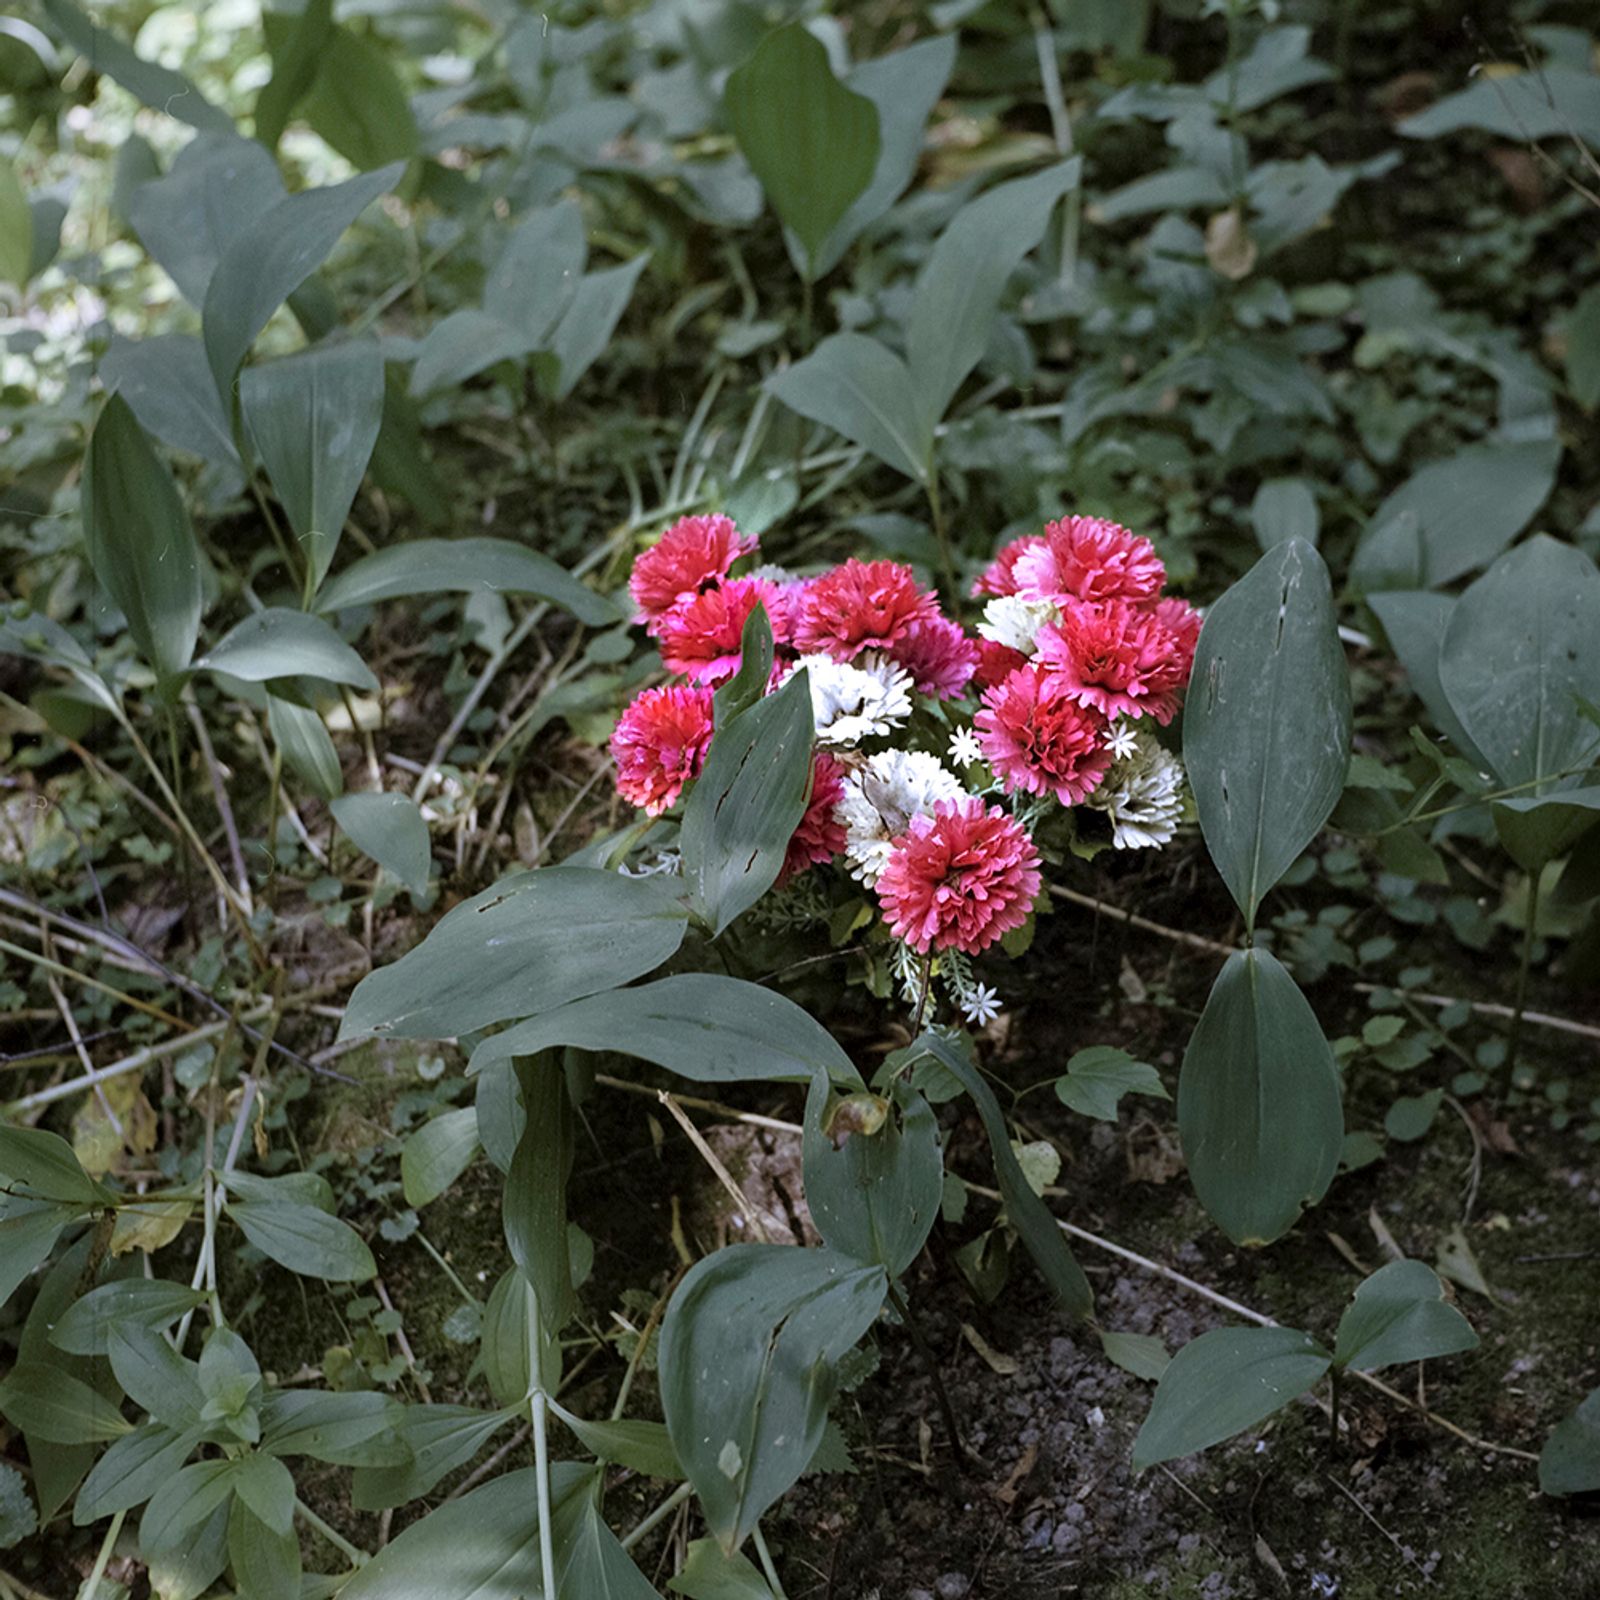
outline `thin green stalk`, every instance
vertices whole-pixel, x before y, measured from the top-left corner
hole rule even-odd
[[[1341,1372],[1336,1366],[1329,1370],[1330,1388],[1330,1454],[1338,1455],[1340,1440],[1340,1414],[1342,1393]]]
[[[888,1290],[888,1300],[905,1326],[920,1357],[927,1368],[951,1442],[958,1470],[965,1474],[967,1468],[967,1454],[953,1405],[943,1379],[935,1353],[928,1344],[898,1287],[891,1284]]]
[[[1513,1085],[1521,1037],[1533,948],[1536,940],[1542,873],[1537,870],[1530,873],[1526,913],[1526,924],[1523,937],[1507,1047],[1506,1080],[1508,1089]]]
[[[90,1574],[81,1593],[81,1600],[98,1600],[100,1585],[127,1514],[125,1509],[115,1513],[105,1535]]]
[[[623,1550],[630,1550],[640,1543],[657,1527],[670,1516],[688,1499],[692,1492],[692,1485],[686,1482],[680,1485],[633,1529],[619,1541]]]
[[[761,1530],[758,1526],[752,1529],[752,1542],[757,1552],[762,1569],[775,1600],[786,1600],[786,1596]]]
[[[295,1504],[295,1512],[305,1524],[343,1554],[353,1567],[363,1566],[372,1559],[371,1554],[351,1542],[330,1525],[301,1500],[297,1498]]]
[[[936,539],[939,546],[942,574],[952,601],[959,597],[959,588],[942,501],[938,468],[933,452],[930,448],[928,465],[927,496]]]
[[[547,1427],[547,1397],[542,1386],[542,1381],[535,1366],[535,1382],[541,1385],[533,1393],[531,1407],[535,1449],[536,1487],[538,1501],[540,1550],[543,1593],[549,1597],[557,1594],[555,1573]],[[537,1350],[532,1353],[537,1363]]]

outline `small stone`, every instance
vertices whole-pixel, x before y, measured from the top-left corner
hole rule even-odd
[[[939,1600],[962,1600],[971,1587],[971,1581],[967,1574],[959,1572],[949,1572],[940,1576],[935,1582],[935,1593]]]

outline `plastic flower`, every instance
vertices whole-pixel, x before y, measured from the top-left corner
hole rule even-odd
[[[1096,518],[1072,517],[1047,524],[1043,539],[1020,554],[1014,565],[1016,592],[1027,598],[1042,600],[1151,600],[1160,594],[1166,570],[1149,541],[1112,522]]]
[[[1039,668],[1031,665],[1014,671],[1000,684],[988,690],[973,723],[982,752],[1008,791],[1055,795],[1062,805],[1077,805],[1093,791],[1110,768],[1112,757],[1104,742],[1107,721],[1097,710],[1080,704],[1052,684]]]
[[[887,652],[911,674],[918,693],[940,700],[952,699],[961,695],[970,681],[979,659],[978,647],[958,624],[941,616],[915,621]]]
[[[938,618],[938,597],[919,588],[910,567],[884,560],[864,563],[853,558],[810,582],[800,596],[794,642],[802,654],[825,653],[839,660],[851,660],[865,649],[888,648],[904,637],[915,621]]]
[[[1016,564],[1023,554],[1044,542],[1041,535],[1029,535],[1012,541],[1002,548],[994,560],[973,584],[971,592],[974,597],[1011,595],[1017,592]]]
[[[905,670],[893,662],[875,654],[862,656],[856,664],[839,662],[824,654],[802,655],[796,666],[807,668],[816,738],[827,745],[850,746],[891,731],[910,717],[912,680]]]
[[[996,989],[981,983],[974,983],[961,1002],[962,1013],[968,1022],[977,1025],[983,1025],[994,1019],[999,1013],[1000,1008]]]
[[[683,674],[698,684],[717,685],[736,672],[740,661],[743,626],[757,603],[765,604],[775,640],[784,640],[783,611],[775,586],[759,578],[733,579],[699,594],[660,616],[655,629],[663,662],[670,671]]]
[[[675,606],[722,582],[736,559],[756,549],[757,539],[740,535],[732,520],[724,516],[688,516],[670,526],[655,545],[638,556],[630,576],[629,588],[641,621],[650,622]]]
[[[983,752],[972,729],[968,727],[961,727],[952,733],[947,748],[948,757],[956,766],[967,766],[983,760]]]
[[[1056,690],[1111,717],[1152,715],[1161,725],[1170,721],[1177,708],[1179,691],[1187,682],[1194,650],[1152,610],[1135,607],[1124,601],[1112,600],[1099,605],[1079,602],[1066,605],[1059,623],[1047,626],[1039,635],[1039,661]]]
[[[891,842],[905,831],[914,817],[931,815],[938,802],[967,798],[960,781],[928,753],[894,749],[875,754],[846,774],[838,804],[838,816],[846,831],[844,850],[852,875],[869,887],[875,884],[890,854]]]
[[[993,597],[986,606],[983,619],[977,626],[977,631],[983,638],[1025,656],[1034,655],[1036,648],[1036,636],[1044,625],[1059,619],[1059,608],[1051,601],[1030,600],[1016,595]]]
[[[933,816],[914,817],[905,834],[897,838],[876,887],[891,932],[920,953],[951,947],[975,955],[1026,921],[1040,888],[1039,856],[1025,830],[999,807],[986,808],[980,798],[937,803]]]
[[[610,747],[617,769],[617,790],[628,800],[655,817],[675,803],[687,783],[699,775],[713,732],[712,691],[678,685],[652,688],[643,691],[622,714],[613,733]]]
[[[1113,846],[1120,850],[1163,846],[1173,838],[1184,811],[1184,770],[1180,759],[1162,747],[1150,733],[1134,732],[1132,753],[1116,761],[1102,786],[1088,800],[1089,806],[1105,811],[1113,827]]]
[[[811,792],[805,813],[790,840],[778,881],[780,885],[811,866],[832,860],[845,849],[846,831],[835,812],[843,789],[844,769],[835,757],[825,750],[814,754]]]

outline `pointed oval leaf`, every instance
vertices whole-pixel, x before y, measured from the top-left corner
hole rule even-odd
[[[227,1211],[252,1244],[274,1261],[298,1274],[333,1282],[361,1282],[374,1276],[377,1268],[366,1242],[346,1223],[313,1206],[278,1201],[248,1202],[229,1198]]]
[[[836,1364],[873,1322],[888,1290],[885,1273],[832,1251],[754,1244],[727,1247],[693,1266],[671,1298],[661,1331],[659,1366],[662,1399],[672,1443],[700,1499],[709,1528],[727,1549],[737,1548],[764,1513],[801,1475],[822,1439]]]
[[[396,1437],[410,1450],[410,1458],[394,1465],[358,1467],[352,1478],[352,1501],[357,1511],[389,1510],[426,1495],[443,1477],[473,1458],[492,1435],[507,1424],[515,1414],[509,1409],[487,1412],[470,1407],[438,1404],[405,1407],[395,1429]]]
[[[331,802],[330,808],[338,824],[360,850],[402,882],[416,898],[426,894],[432,863],[428,827],[415,801],[397,792],[373,792],[348,793]]]
[[[1312,1387],[1329,1369],[1331,1355],[1307,1334],[1291,1328],[1216,1328],[1185,1345],[1164,1369],[1149,1413],[1134,1443],[1133,1462],[1136,1471],[1203,1450],[1254,1426]]]
[[[1197,1194],[1210,1215],[1237,1244],[1263,1244],[1279,1237],[1293,1225],[1303,1208],[1322,1199],[1336,1171],[1345,1134],[1339,1080],[1331,1050],[1306,999],[1282,965],[1264,949],[1234,952],[1217,978],[1185,1054],[1179,1083],[1178,1118],[1184,1153]]]
[[[1600,1488],[1600,1387],[1593,1391],[1555,1429],[1541,1452],[1538,1465],[1540,1489],[1546,1494],[1559,1496],[1589,1492]]]
[[[289,768],[320,798],[330,801],[343,790],[343,773],[336,748],[320,715],[313,709],[269,692],[267,696],[268,726],[273,741]]]
[[[170,473],[156,454],[124,399],[113,393],[105,403],[91,437],[84,466],[82,511],[86,553],[96,577],[122,612],[142,656],[162,679],[170,679],[189,667],[204,605],[201,556],[191,525]]]
[[[229,425],[211,380],[202,342],[194,335],[170,334],[134,340],[115,337],[99,371],[106,388],[118,392],[131,407],[141,426],[172,447],[237,470],[242,470]]]
[[[13,162],[0,159],[0,282],[22,287],[29,278],[33,252],[33,221],[28,198],[18,178]]]
[[[668,884],[587,868],[551,867],[513,876],[453,908],[407,956],[365,978],[352,995],[341,1027],[341,1038],[380,1032],[398,1037],[447,1038],[546,1010],[628,982],[661,965],[675,953],[685,933],[686,914]]]
[[[624,264],[583,276],[567,309],[543,347],[554,361],[554,377],[545,379],[544,386],[554,399],[565,399],[605,349],[631,299],[638,279],[649,262],[649,253],[645,251]]]
[[[159,1424],[149,1423],[114,1441],[96,1463],[78,1491],[73,1505],[73,1523],[83,1527],[118,1511],[127,1511],[147,1500],[182,1467],[200,1439],[199,1428],[182,1434]]]
[[[19,1429],[53,1444],[74,1445],[114,1439],[132,1431],[132,1425],[122,1416],[116,1405],[93,1387],[58,1367],[25,1360],[17,1362],[0,1387],[0,1412]]]
[[[11,1194],[75,1205],[109,1203],[111,1195],[84,1172],[71,1146],[57,1135],[42,1129],[0,1125],[0,1176],[8,1180]]]
[[[873,180],[880,149],[879,116],[874,101],[842,85],[833,74],[825,47],[798,21],[768,33],[750,60],[729,75],[723,103],[730,129],[778,215],[799,239],[808,264],[807,276],[826,237]]]
[[[1207,848],[1251,928],[1261,900],[1317,833],[1341,796],[1350,755],[1351,695],[1326,566],[1316,552],[1296,538],[1263,555],[1249,573],[1224,593],[1207,615],[1197,648],[1184,718],[1184,756]]]
[[[207,1294],[180,1284],[159,1280],[129,1277],[102,1284],[75,1302],[50,1332],[51,1343],[72,1354],[87,1356],[106,1355],[111,1325],[132,1326],[148,1330],[161,1330],[177,1320],[184,1312],[205,1303]]]
[[[1445,1300],[1443,1285],[1432,1269],[1419,1261],[1401,1260],[1386,1264],[1363,1281],[1339,1323],[1334,1362],[1341,1368],[1371,1372],[1383,1367],[1475,1349],[1480,1341],[1463,1314]]]
[[[359,656],[322,618],[303,611],[273,606],[250,614],[233,628],[194,664],[196,670],[214,670],[250,683],[303,676],[346,685],[370,692],[378,689],[378,681]]]
[[[446,1112],[426,1123],[409,1135],[402,1151],[401,1166],[403,1191],[408,1206],[419,1207],[429,1204],[447,1191],[466,1168],[479,1150],[478,1113],[474,1107]]]
[[[554,1340],[572,1313],[574,1297],[566,1198],[573,1157],[571,1107],[560,1065],[552,1055],[519,1058],[514,1064],[526,1117],[504,1186],[501,1209],[505,1234],[512,1259],[533,1291],[535,1307],[546,1334]]]

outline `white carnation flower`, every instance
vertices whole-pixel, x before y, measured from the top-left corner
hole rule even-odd
[[[1035,638],[1041,627],[1060,618],[1060,610],[1050,601],[1030,600],[1018,595],[1006,595],[990,599],[986,605],[983,618],[977,625],[977,631],[982,637],[1030,656],[1036,652]]]
[[[1118,850],[1160,847],[1173,839],[1184,808],[1184,769],[1181,761],[1145,732],[1134,729],[1132,751],[1115,762],[1098,788],[1088,798],[1087,805],[1106,812],[1113,828],[1113,844]]]
[[[960,799],[966,794],[960,782],[931,755],[916,751],[888,750],[869,757],[865,763],[847,774],[835,813],[846,830],[845,854],[853,876],[869,887],[873,886],[889,860],[891,840],[904,832],[913,816],[932,815],[936,803]]]
[[[856,664],[838,662],[823,654],[801,656],[797,666],[807,668],[817,740],[826,745],[849,746],[892,731],[910,716],[913,680],[903,668],[879,655],[863,655]]]

